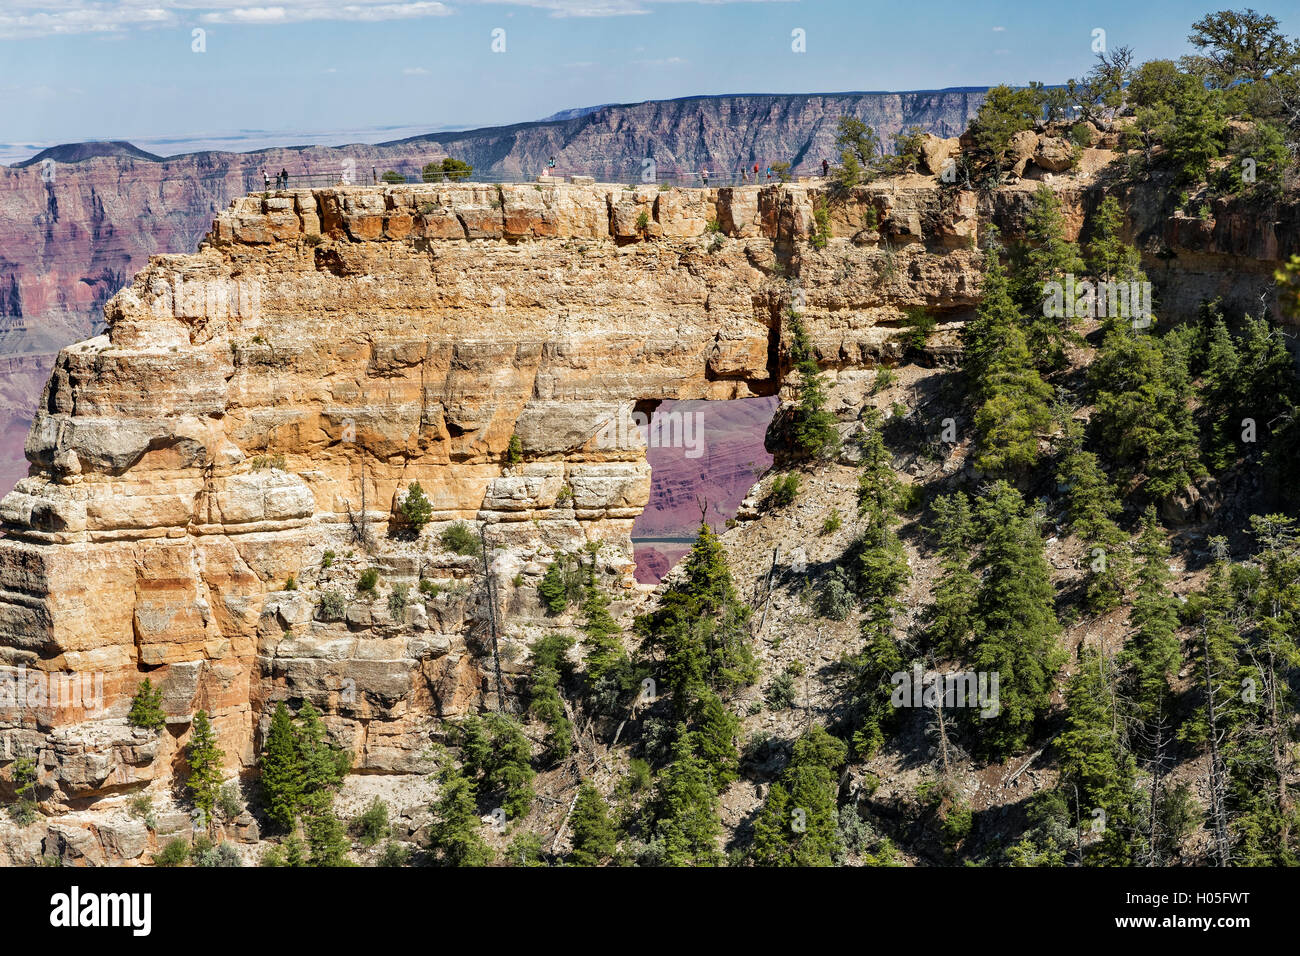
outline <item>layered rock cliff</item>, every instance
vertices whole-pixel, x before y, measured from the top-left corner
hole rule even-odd
[[[822,189],[817,183],[704,190],[603,185],[438,185],[287,190],[242,198],[220,214],[196,254],[158,256],[105,308],[106,333],[61,350],[25,446],[32,470],[0,506],[0,762],[33,757],[44,811],[67,818],[37,849],[67,845],[67,822],[137,792],[167,789],[184,771],[183,748],[195,710],[211,713],[231,775],[251,768],[274,702],[312,700],[361,773],[417,774],[445,719],[517,695],[533,641],[557,623],[544,615],[535,590],[552,555],[600,542],[600,568],[624,615],[645,597],[632,579],[631,532],[650,495],[650,472],[636,420],[664,401],[789,396],[785,311],[796,305],[837,396],[861,391],[872,367],[901,357],[896,332],[907,308],[921,305],[940,320],[926,347],[942,356],[977,303],[982,222],[1016,237],[1036,183],[1030,180],[980,196],[917,174],[859,187],[831,204],[827,242],[813,241]],[[162,684],[169,728],[159,735],[130,728],[124,715],[143,676]],[[1088,174],[1052,178],[1075,234],[1096,194]],[[417,480],[433,503],[432,523],[418,534],[397,518],[406,492]],[[486,547],[450,549],[439,535],[462,521]],[[19,841],[5,852],[27,859],[34,844]],[[366,569],[379,572],[377,588],[360,587]]]
[[[793,294],[803,295],[815,341],[830,366],[852,367],[887,359],[902,305],[961,311],[975,302],[975,196],[941,194],[933,179],[916,177],[860,190],[836,214],[831,245],[819,252],[808,243],[816,189],[806,186],[706,190],[576,186],[439,186],[294,190],[237,200],[194,255],[158,256],[107,307],[108,332],[61,351],[26,443],[32,471],[0,505],[0,652],[5,674],[33,686],[52,674],[93,674],[103,682],[100,707],[42,701],[0,709],[4,753],[38,755],[44,803],[55,812],[172,779],[193,711],[209,710],[233,772],[252,763],[271,702],[313,699],[363,772],[411,771],[442,718],[509,694],[545,621],[533,590],[552,553],[600,540],[605,571],[633,595],[630,531],[649,498],[650,474],[633,416],[666,399],[722,399],[777,394],[786,366],[780,319]],[[172,727],[159,737],[129,728],[123,716],[143,675],[163,684]],[[431,498],[434,522],[419,535],[403,532],[393,515],[415,480]],[[436,535],[455,520],[470,522],[487,544],[487,563],[442,548]],[[336,589],[347,607],[335,621],[317,605]],[[356,590],[366,567],[382,573],[374,596]],[[523,462],[505,462],[512,435],[521,439]],[[405,606],[384,599],[407,586]],[[879,231],[862,231],[870,207]]]

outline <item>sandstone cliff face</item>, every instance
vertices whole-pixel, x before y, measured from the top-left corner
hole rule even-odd
[[[0,753],[37,757],[45,807],[55,813],[172,781],[194,710],[211,712],[232,773],[254,762],[261,727],[275,701],[312,699],[363,772],[414,772],[441,719],[513,691],[533,639],[547,627],[534,590],[553,552],[599,539],[604,570],[633,595],[630,529],[649,498],[650,471],[631,415],[668,399],[725,399],[779,394],[787,364],[780,316],[798,298],[822,361],[832,371],[890,361],[901,307],[920,304],[959,317],[976,303],[975,196],[941,192],[932,178],[914,177],[859,189],[835,216],[830,245],[818,252],[809,241],[817,190],[809,186],[701,190],[579,186],[426,186],[293,190],[241,199],[220,215],[197,254],[158,256],[107,307],[108,332],[61,351],[26,443],[32,471],[0,505],[0,676],[35,685],[55,674],[93,675],[103,688],[93,707],[49,695],[0,708]],[[124,720],[130,697],[145,674],[163,685],[171,725],[158,737],[131,729]],[[411,481],[419,481],[434,505],[433,524],[414,536],[392,519]],[[436,535],[456,519],[482,530],[487,560],[447,552]],[[347,597],[341,619],[327,620],[317,603],[331,589]],[[382,572],[377,596],[359,594],[355,582],[367,566]],[[511,435],[520,436],[524,461],[505,463]],[[415,591],[420,579],[438,585],[437,597]],[[409,586],[404,603],[385,600]]]
[[[372,168],[395,168],[417,178],[424,164],[451,155],[468,160],[485,178],[532,180],[554,155],[561,170],[626,181],[639,181],[644,157],[653,156],[665,177],[709,168],[716,178],[734,174],[741,165],[801,157],[811,165],[834,155],[834,131],[839,115],[856,115],[887,136],[913,124],[948,136],[964,127],[982,100],[982,90],[953,90],[932,92],[698,97],[603,107],[564,119],[426,136],[386,144],[263,150],[255,153],[202,152],[159,160],[124,144],[61,147],[48,151],[52,165],[37,158],[13,167],[0,167],[0,356],[31,354],[48,369],[57,350],[102,328],[102,306],[156,253],[189,253],[206,232],[214,216],[234,198],[262,185],[262,171],[290,170],[295,182],[333,183],[347,170],[351,182],[369,182]],[[25,391],[26,401],[0,403],[0,434],[27,431],[40,387]],[[0,441],[0,494],[13,488],[7,475],[24,465]],[[27,381],[20,377],[7,390],[6,398]]]

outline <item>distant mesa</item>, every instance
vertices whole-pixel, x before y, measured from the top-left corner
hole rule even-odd
[[[135,159],[152,162],[163,162],[163,157],[145,151],[126,141],[98,141],[56,145],[43,150],[27,160],[13,164],[13,168],[24,168],[39,164],[48,159],[65,164],[76,163],[95,158],[103,157]]]

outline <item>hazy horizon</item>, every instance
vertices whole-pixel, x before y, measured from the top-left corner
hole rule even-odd
[[[304,135],[325,146],[330,133],[391,138],[445,129],[467,129],[527,122],[591,105],[753,92],[796,94],[870,90],[907,91],[1064,81],[1089,69],[1099,29],[1110,46],[1130,45],[1139,60],[1186,54],[1189,25],[1208,10],[1175,0],[1156,0],[1139,8],[1113,0],[1030,19],[1006,0],[977,6],[955,0],[936,0],[920,18],[911,7],[872,9],[849,0],[450,0],[446,3],[423,0],[278,0],[272,5],[249,0],[65,0],[52,10],[31,0],[8,0],[0,14],[0,89],[8,106],[0,137],[11,163],[53,144],[124,139],[152,152],[185,153],[200,144],[300,145]],[[1297,0],[1256,4],[1296,30]]]

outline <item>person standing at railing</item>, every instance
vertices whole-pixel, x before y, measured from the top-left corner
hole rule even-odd
[[[280,175],[282,182],[282,188],[287,189],[289,182],[289,174],[286,168],[282,168]]]
[[[709,172],[707,167],[701,170],[701,176],[704,188],[708,188]]]
[[[269,175],[263,167],[262,171],[264,183],[264,189],[269,191],[271,187],[271,180]]]
[[[829,174],[829,163],[824,157],[821,163],[822,177],[827,178]]]

